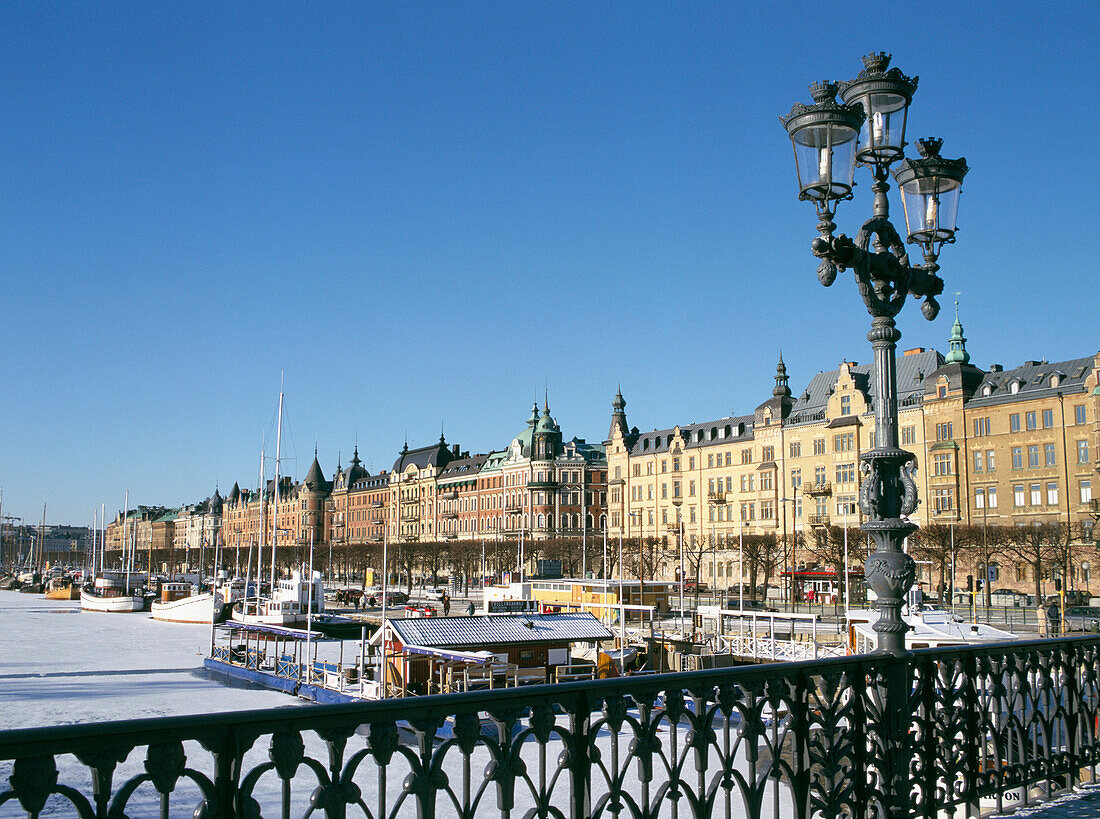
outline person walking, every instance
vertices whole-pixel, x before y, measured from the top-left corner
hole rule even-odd
[[[448,595],[444,594],[442,598],[442,607],[444,616],[448,616],[450,609],[450,599]]]

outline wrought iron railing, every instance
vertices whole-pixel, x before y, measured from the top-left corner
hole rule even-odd
[[[131,816],[160,815],[231,816],[507,816],[687,816],[808,817],[935,816],[958,805],[955,815],[976,815],[978,809],[1026,804],[1095,777],[1100,748],[1097,736],[1100,636],[878,655],[557,684],[410,699],[0,731],[0,779],[10,787],[0,794],[0,806],[17,804],[29,815]]]

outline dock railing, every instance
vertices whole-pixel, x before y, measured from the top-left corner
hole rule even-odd
[[[923,650],[895,655],[870,654],[794,663],[759,665],[347,704],[0,731],[0,811],[17,803],[24,813],[101,817],[129,815],[393,817],[412,816],[742,816],[753,818],[976,816],[983,809],[1018,807],[1094,779],[1099,754],[1100,636]]]

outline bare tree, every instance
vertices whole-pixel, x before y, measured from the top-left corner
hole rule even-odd
[[[1036,605],[1041,607],[1043,599],[1043,577],[1053,567],[1059,565],[1059,553],[1058,540],[1060,535],[1056,524],[1038,523],[1034,525],[1016,527],[1012,527],[1012,535],[1005,544],[1004,549],[1006,553],[1015,557],[1030,568],[1033,574]]]
[[[747,572],[750,587],[755,595],[759,579],[765,588],[762,597],[766,597],[766,588],[773,576],[777,574],[782,556],[783,550],[778,538],[773,534],[757,534],[743,535],[741,539],[743,554],[743,571]]]
[[[693,575],[695,579],[694,596],[697,605],[698,604],[700,580],[705,560],[716,550],[708,538],[691,536],[684,545],[685,569],[689,577]]]

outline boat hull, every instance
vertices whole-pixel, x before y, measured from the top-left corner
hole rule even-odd
[[[210,624],[215,613],[215,605],[212,593],[202,593],[177,600],[169,602],[154,601],[151,606],[152,618],[158,620],[168,622]],[[217,604],[216,619],[220,622],[223,607]]]
[[[90,594],[82,588],[80,597],[82,610],[119,613],[140,612],[145,609],[145,599],[143,594],[135,594],[106,597]]]
[[[46,599],[71,601],[80,599],[80,590],[78,586],[73,585],[65,588],[57,589],[47,589],[44,595]]]

